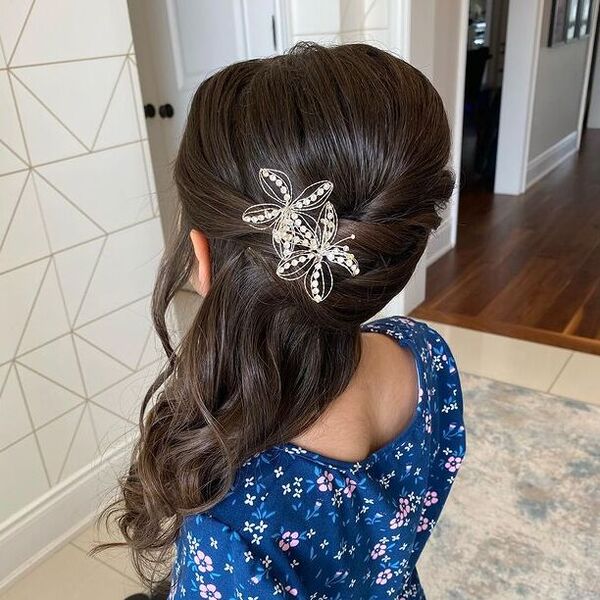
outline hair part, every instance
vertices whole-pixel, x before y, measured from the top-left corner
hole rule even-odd
[[[232,64],[203,82],[194,95],[173,172],[179,199],[179,230],[163,256],[152,298],[153,321],[168,360],[144,399],[140,412],[139,437],[133,449],[130,469],[120,482],[121,497],[102,514],[104,519],[116,519],[140,576],[151,584],[168,571],[170,550],[185,515],[210,509],[228,493],[240,465],[255,453],[296,437],[317,420],[329,403],[346,388],[360,360],[360,324],[376,315],[408,282],[455,184],[448,166],[450,147],[449,127],[441,99],[429,81],[416,68],[386,52],[360,43],[328,48],[301,42],[285,55]],[[278,260],[271,243],[271,232],[252,229],[240,217],[250,205],[266,201],[257,179],[261,167],[286,171],[297,191],[323,178],[335,183],[330,199],[339,214],[339,237],[355,234],[352,248],[360,263],[360,274],[354,277],[338,266],[331,266],[335,283],[329,298],[318,305],[307,296],[301,280],[283,281],[274,273]],[[196,262],[188,235],[192,227],[201,230],[210,241],[212,284],[189,329],[175,348],[169,336],[165,315],[176,293],[188,280]]]

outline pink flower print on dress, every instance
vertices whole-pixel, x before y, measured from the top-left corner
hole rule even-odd
[[[194,561],[198,567],[199,571],[204,572],[208,572],[213,571],[213,562],[211,557],[207,555],[201,550],[197,550],[197,551],[194,557]]]
[[[343,494],[350,498],[355,490],[357,485],[355,481],[349,477],[345,477],[345,486],[343,490]]]
[[[437,492],[433,490],[429,490],[426,494],[424,500],[425,507],[426,506],[431,506],[437,503],[438,501],[438,496]]]
[[[428,530],[430,526],[430,520],[422,515],[421,515],[419,524],[417,528],[417,533],[420,532]]]
[[[399,507],[393,519],[390,520],[390,528],[395,529],[404,525],[406,518],[410,512],[411,509],[409,500],[406,498],[400,498],[398,504]]]
[[[378,573],[376,581],[376,583],[380,585],[384,585],[390,580],[392,576],[392,572],[390,568],[386,568],[386,569]]]
[[[330,471],[325,470],[321,476],[317,480],[318,487],[319,491],[323,492],[328,491],[332,491],[333,485],[334,476]]]
[[[287,531],[284,532],[279,541],[279,546],[282,550],[286,551],[293,547],[297,546],[299,543],[299,533],[295,531],[293,532]]]
[[[445,468],[452,473],[456,472],[460,469],[462,462],[462,457],[449,456],[445,464]]]
[[[289,585],[288,585],[284,588],[286,592],[292,596],[297,596],[298,594],[298,590],[295,588],[293,588]]]
[[[214,584],[200,584],[199,589],[201,598],[213,600],[220,600],[222,597],[221,593],[219,592]]]
[[[387,549],[387,545],[383,543],[376,543],[372,551],[371,552],[371,558],[375,560],[379,557],[384,555]]]

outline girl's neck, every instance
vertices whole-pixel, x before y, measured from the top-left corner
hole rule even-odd
[[[417,384],[418,378],[414,357],[409,350],[401,347],[385,335],[374,333],[362,333],[361,337],[362,351],[361,360],[346,390],[331,402],[321,417],[304,432],[290,441],[301,447],[328,457],[352,462],[361,460],[394,439],[410,423],[418,398]]]

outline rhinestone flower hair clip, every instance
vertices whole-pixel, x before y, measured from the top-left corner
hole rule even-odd
[[[241,219],[254,228],[263,230],[272,227],[272,242],[275,250],[280,259],[275,272],[281,279],[288,280],[304,279],[304,286],[310,298],[318,303],[326,299],[333,287],[333,277],[329,263],[343,266],[353,277],[360,273],[358,262],[344,242],[355,238],[354,234],[339,240],[335,240],[338,227],[338,216],[334,206],[328,199],[333,189],[333,183],[327,180],[319,181],[309,186],[295,197],[289,177],[281,171],[263,168],[259,172],[260,186],[273,202],[253,205],[244,211]],[[317,217],[312,216],[318,210]]]

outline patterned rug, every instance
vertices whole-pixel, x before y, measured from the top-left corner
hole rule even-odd
[[[465,415],[467,423],[467,457],[438,525],[419,563],[419,572],[428,600],[567,600],[598,600],[600,596],[600,407],[464,374],[462,379],[465,396]]]

